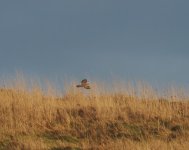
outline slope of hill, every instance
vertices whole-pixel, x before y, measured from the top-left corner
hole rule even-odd
[[[125,93],[118,92],[95,94],[94,92],[88,95],[84,95],[79,91],[69,91],[61,97],[50,95],[45,95],[40,89],[33,89],[29,91],[25,90],[22,91],[16,88],[8,89],[2,89],[0,91],[0,149],[28,149],[34,150],[37,149],[63,150],[80,149],[132,149],[146,149],[150,150],[159,149],[188,149],[189,145],[189,102],[178,98],[176,99],[165,99],[154,95],[141,97]]]

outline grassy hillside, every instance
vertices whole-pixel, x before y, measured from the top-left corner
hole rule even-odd
[[[189,104],[187,98],[179,94],[159,96],[152,89],[145,86],[140,86],[138,90],[130,87],[128,91],[121,88],[117,88],[111,92],[103,92],[100,90],[83,91],[75,88],[67,89],[63,96],[57,96],[56,92],[53,88],[47,92],[43,92],[41,88],[37,87],[28,89],[24,89],[17,86],[0,89],[0,149],[5,149],[9,150],[20,149],[33,150],[40,149],[59,150],[106,149],[131,150],[135,149],[139,150],[144,149],[149,150],[170,149],[174,150],[189,149]]]

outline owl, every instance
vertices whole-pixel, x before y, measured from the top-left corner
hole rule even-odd
[[[87,79],[83,79],[81,82],[81,84],[75,86],[79,88],[80,87],[82,87],[86,89],[90,89],[89,82],[88,83]]]

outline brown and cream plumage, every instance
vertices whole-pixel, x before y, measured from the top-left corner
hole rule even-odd
[[[78,85],[75,87],[79,87],[77,88],[82,87],[86,89],[90,89],[89,82],[88,83],[87,79],[84,79],[80,82],[82,83]]]

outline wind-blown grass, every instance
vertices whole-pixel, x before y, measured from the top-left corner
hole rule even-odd
[[[0,88],[0,149],[49,149],[53,150],[66,149],[138,149],[188,149],[189,145],[189,103],[187,97],[174,93],[168,94],[163,96],[157,93],[149,86],[142,84],[136,87],[129,86],[129,89],[126,89],[122,86],[118,86],[112,91],[104,91],[96,87],[90,91],[81,91],[74,87],[68,88],[64,94],[56,94],[56,89],[50,87],[45,93],[39,85],[28,89],[18,84],[14,86],[4,87]]]

